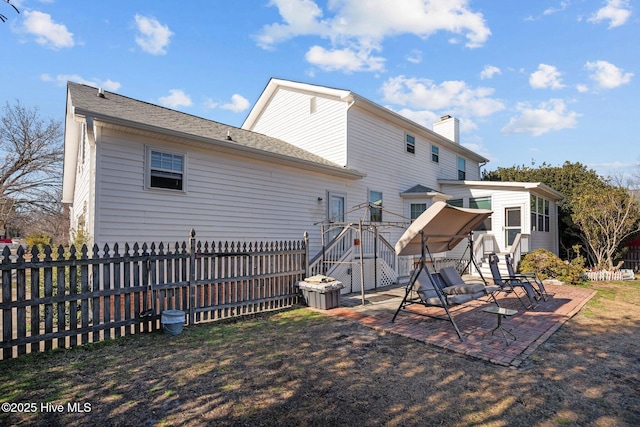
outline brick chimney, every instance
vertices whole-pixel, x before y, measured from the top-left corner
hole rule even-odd
[[[446,116],[442,116],[440,121],[433,124],[433,131],[450,140],[456,143],[460,144],[459,127],[459,120],[449,115],[444,115]]]

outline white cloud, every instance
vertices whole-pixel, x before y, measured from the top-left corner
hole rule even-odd
[[[504,134],[530,134],[534,136],[539,136],[552,131],[557,131],[569,128],[575,128],[577,124],[577,119],[582,115],[572,111],[568,111],[564,101],[560,99],[552,99],[547,102],[543,102],[538,107],[533,107],[526,103],[520,103],[517,107],[519,115],[511,119],[509,123],[500,131]]]
[[[217,102],[210,98],[205,98],[204,102],[203,103],[204,108],[209,109],[213,109],[217,108],[219,104]]]
[[[501,74],[501,70],[497,67],[492,65],[486,65],[483,69],[480,74],[480,78],[483,79],[489,79],[493,78],[496,74]]]
[[[546,88],[555,89],[560,89],[566,86],[561,81],[561,77],[562,73],[559,72],[555,66],[544,64],[539,64],[538,70],[530,75],[529,82],[531,86],[536,89],[542,89]]]
[[[384,100],[399,105],[415,108],[420,110],[424,109],[440,111],[444,113],[449,113],[459,116],[485,117],[503,109],[505,105],[499,100],[491,97],[495,89],[482,87],[472,88],[462,81],[446,81],[438,84],[428,79],[407,78],[403,76],[399,76],[387,79],[383,84],[382,89]]]
[[[597,24],[605,21],[609,21],[609,29],[617,27],[625,24],[631,15],[631,8],[629,0],[608,0],[606,5],[593,14],[588,19],[588,21]]]
[[[248,100],[242,96],[238,94],[234,94],[231,98],[231,102],[223,105],[220,108],[228,110],[238,113],[244,111],[249,108],[250,104]]]
[[[629,83],[634,74],[629,72],[625,73],[623,70],[608,62],[607,61],[599,60],[600,61],[588,62],[584,65],[586,69],[592,71],[589,77],[598,84],[599,87],[607,89],[615,88]]]
[[[559,7],[550,7],[544,10],[543,15],[550,15],[559,12],[563,11],[569,6],[569,2],[567,1],[561,1]]]
[[[370,57],[371,51],[380,49],[383,40],[388,37],[404,34],[412,34],[423,39],[442,31],[466,38],[466,47],[473,48],[482,46],[491,34],[482,14],[471,10],[468,0],[434,0],[430,1],[410,0],[369,0],[365,7],[360,0],[339,0],[329,1],[326,12],[314,0],[272,0],[270,4],[278,9],[283,22],[266,25],[256,37],[258,45],[266,49],[273,48],[276,44],[300,36],[316,36],[330,40],[331,48],[321,48],[314,46],[307,54],[307,58],[313,59],[322,54],[318,61],[327,61],[330,65],[327,69],[353,71],[354,67],[352,61],[341,62],[347,65],[343,68],[338,67],[342,60],[336,56],[347,54],[361,55],[366,53],[364,62],[370,65],[356,69],[371,71],[377,70],[382,58]],[[370,66],[373,59],[376,66]],[[331,62],[330,53],[334,56]]]
[[[25,10],[24,12],[23,30],[36,36],[36,42],[41,45],[55,49],[70,47],[74,46],[73,34],[67,30],[66,26],[62,24],[56,23],[52,20],[51,15],[42,12]]]
[[[384,69],[384,58],[372,56],[370,51],[362,50],[356,52],[349,48],[327,50],[319,46],[312,46],[306,54],[305,57],[308,62],[326,71],[332,71],[341,70],[347,73],[358,71],[378,71]]]
[[[329,29],[325,23],[320,20],[323,13],[313,0],[272,0],[269,5],[277,7],[284,23],[276,23],[264,26],[262,33],[257,36],[258,45],[266,49],[271,48],[276,44],[300,35],[312,35],[312,34],[324,36],[329,34]]]
[[[421,51],[417,49],[413,49],[411,53],[411,55],[406,56],[407,61],[416,64],[418,64],[422,62],[422,53]]]
[[[589,91],[589,87],[586,85],[582,84],[578,84],[577,86],[576,84],[576,89],[581,93],[585,93]]]
[[[162,24],[157,20],[155,18],[147,17],[136,14],[135,16],[136,26],[138,33],[135,38],[136,43],[146,52],[155,55],[162,55],[166,54],[166,49],[169,43],[171,37],[174,33],[170,30],[168,26]]]
[[[169,96],[159,98],[161,105],[171,108],[188,107],[192,105],[192,101],[190,97],[182,90],[178,89],[171,89]]]
[[[90,79],[86,79],[77,74],[60,74],[54,77],[53,77],[48,74],[41,74],[41,81],[54,82],[59,86],[65,86],[68,81],[105,89],[112,92],[116,91],[121,87],[121,83],[110,80],[112,79],[101,80],[96,78]]]

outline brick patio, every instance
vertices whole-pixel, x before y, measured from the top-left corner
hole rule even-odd
[[[525,310],[516,297],[501,292],[496,295],[501,306],[519,311],[514,315],[503,319],[503,327],[518,337],[507,346],[504,338],[498,330],[493,336],[491,332],[497,325],[497,316],[481,310],[491,304],[488,300],[476,300],[461,306],[455,306],[450,311],[464,338],[464,342],[460,340],[451,322],[418,315],[417,312],[439,316],[446,316],[445,310],[435,307],[426,307],[415,304],[400,312],[393,324],[391,320],[404,295],[404,288],[392,288],[375,291],[368,291],[365,296],[366,304],[362,306],[362,298],[359,294],[342,295],[341,306],[330,310],[317,310],[328,315],[355,320],[368,327],[378,330],[400,335],[422,342],[504,366],[518,367],[543,343],[568,320],[580,311],[589,300],[595,295],[595,291],[578,288],[568,285],[546,285],[550,297],[548,301],[541,301],[535,310]]]

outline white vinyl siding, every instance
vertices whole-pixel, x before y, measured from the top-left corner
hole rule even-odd
[[[400,221],[407,217],[409,207],[399,194],[418,184],[438,190],[440,186],[437,179],[457,179],[457,152],[438,141],[439,153],[439,163],[433,162],[431,148],[438,137],[427,131],[422,133],[389,121],[360,106],[357,100],[350,108],[348,102],[331,99],[319,94],[308,94],[281,87],[271,98],[260,116],[256,121],[252,130],[276,137],[355,170],[367,173],[365,178],[351,182],[346,192],[348,197],[347,212],[355,206],[367,206],[369,188],[384,193],[384,210],[399,216],[383,214],[385,221]],[[468,159],[469,179],[479,179],[479,164]],[[402,229],[383,230],[383,236],[393,243],[400,237]],[[406,155],[406,133],[414,137],[415,154]],[[356,210],[347,217],[347,221],[359,220],[363,214],[362,210]],[[315,113],[311,113],[311,99],[316,96]],[[398,141],[403,141],[402,149],[398,149]]]
[[[99,163],[101,178],[98,203],[101,226],[95,241],[100,244],[119,242],[174,242],[187,240],[191,228],[195,229],[198,239],[219,241],[300,240],[306,230],[311,235],[311,247],[317,248],[320,243],[319,227],[312,224],[325,220],[327,215],[326,194],[328,187],[345,194],[352,181],[285,166],[250,160],[246,158],[202,149],[189,149],[189,193],[144,190],[143,184],[144,172],[145,143],[162,148],[158,141],[105,129],[102,141],[101,159]],[[175,151],[177,147],[167,144],[166,149]]]
[[[342,101],[282,88],[275,93],[264,111],[251,130],[283,140],[340,165],[346,165],[346,115],[347,103]]]
[[[84,128],[80,135],[81,140],[79,145],[78,162],[76,170],[76,185],[74,189],[74,193],[71,217],[71,228],[77,230],[81,224],[87,233],[93,236],[93,217],[94,209],[93,200],[94,196],[93,189],[93,176],[95,161],[93,151]]]

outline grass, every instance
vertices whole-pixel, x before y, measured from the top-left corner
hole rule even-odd
[[[350,321],[337,319],[303,308],[189,327],[176,337],[153,332],[46,354],[29,354],[14,360],[0,361],[0,402],[91,403],[91,413],[0,413],[0,425],[122,425],[193,426],[205,424],[228,426],[391,425],[505,426],[512,425],[557,426],[615,426],[640,425],[640,344],[637,339],[640,329],[640,281],[595,282],[584,285],[599,292],[580,313],[570,320],[530,357],[524,367],[517,370],[489,364],[393,335],[377,332]]]

